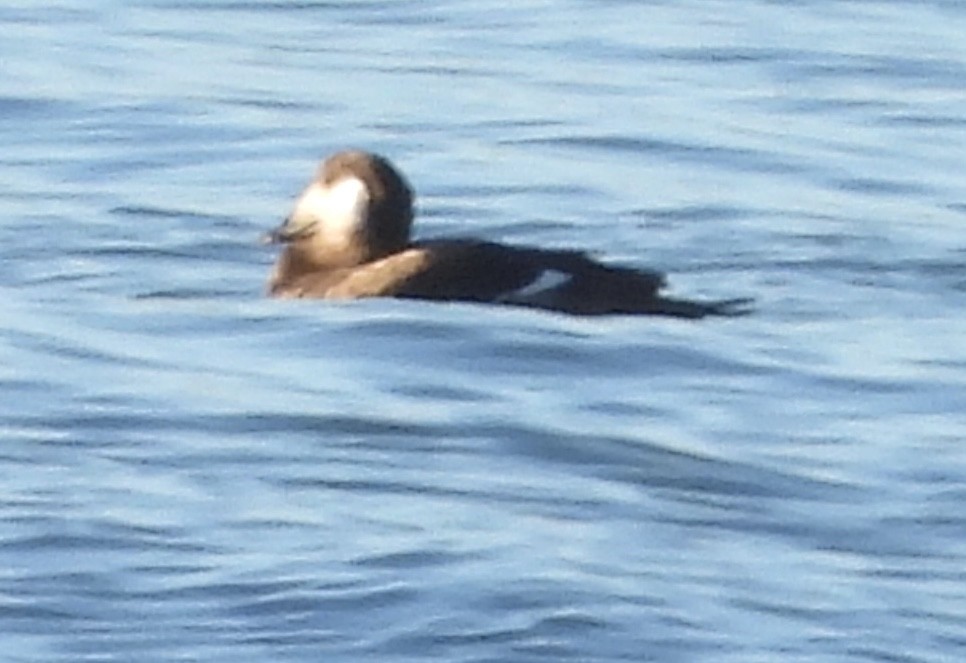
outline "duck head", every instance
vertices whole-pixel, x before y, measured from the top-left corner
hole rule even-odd
[[[409,185],[398,171],[385,159],[372,153],[352,150],[337,153],[326,160],[320,167],[316,177],[297,199],[291,212],[280,226],[265,236],[265,242],[287,244],[287,252],[294,253],[300,263],[308,267],[347,267],[375,260],[404,249],[409,244],[413,215],[413,196]]]

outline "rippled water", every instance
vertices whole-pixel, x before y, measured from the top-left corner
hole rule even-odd
[[[777,661],[951,661],[966,648],[966,315],[966,184],[962,175],[966,144],[966,5],[951,0],[838,2],[547,0],[540,2],[229,2],[210,0],[18,2],[0,7],[0,299],[0,627],[3,661]],[[273,254],[255,241],[283,215],[321,156],[348,145],[387,153],[418,188],[422,235],[469,234],[515,242],[589,249],[607,260],[668,270],[675,295],[757,297],[755,316],[699,322],[624,317],[584,320],[531,311],[413,302],[294,303],[260,297]]]

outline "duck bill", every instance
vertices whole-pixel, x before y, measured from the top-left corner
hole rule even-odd
[[[281,244],[290,243],[302,238],[310,236],[314,231],[315,222],[311,223],[298,228],[294,228],[291,219],[286,219],[283,223],[276,228],[262,235],[261,240],[261,244]]]
[[[290,241],[286,238],[285,227],[285,222],[277,227],[263,234],[260,239],[260,244],[267,245],[281,244]]]

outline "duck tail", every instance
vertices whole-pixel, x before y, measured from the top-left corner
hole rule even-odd
[[[661,297],[654,300],[647,313],[685,319],[698,319],[709,316],[732,317],[744,316],[751,313],[754,300],[750,298],[741,298],[711,301],[692,301]]]

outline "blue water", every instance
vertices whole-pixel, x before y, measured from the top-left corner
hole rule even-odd
[[[0,621],[1,661],[664,661],[955,661],[966,651],[966,180],[966,4],[956,1],[542,0],[538,2],[109,0],[12,1],[0,8]],[[496,240],[587,249],[609,261],[668,270],[674,295],[757,298],[753,317],[698,322],[622,317],[586,320],[524,310],[381,300],[343,303],[272,301],[261,296],[274,253],[256,240],[283,216],[321,157],[346,145],[376,150],[395,160],[419,190],[420,235],[472,234]]]

